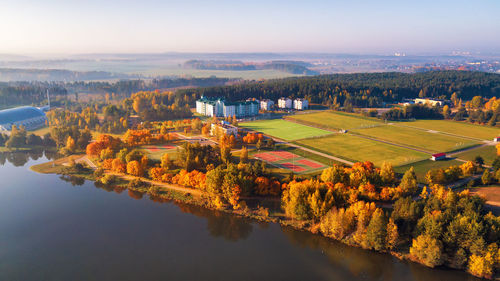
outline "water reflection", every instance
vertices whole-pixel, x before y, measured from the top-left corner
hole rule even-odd
[[[85,179],[80,177],[69,175],[61,175],[59,178],[64,181],[67,182],[71,183],[72,186],[81,186],[85,183]]]
[[[239,240],[243,240],[248,238],[252,231],[252,224],[248,220],[232,215],[219,211],[210,210],[199,206],[176,203],[176,204],[183,212],[193,214],[193,215],[207,219],[207,228],[210,234],[214,237],[224,238],[226,240],[235,242]]]
[[[46,276],[46,280],[87,280],[307,280],[361,280],[365,281],[394,280],[415,281],[478,280],[459,271],[426,268],[414,263],[402,262],[391,256],[351,247],[320,236],[269,223],[262,223],[194,205],[190,205],[155,197],[118,186],[87,182],[73,177],[35,174],[27,169],[12,168],[15,164],[9,161],[22,157],[0,154],[0,160],[7,167],[0,167],[0,177],[8,179],[1,189],[0,212],[5,215],[0,217],[0,280],[39,280],[38,276]],[[148,199],[158,203],[130,200],[127,196],[136,199]],[[41,155],[25,153],[29,161]],[[83,184],[84,188],[69,188],[69,184],[76,186]],[[118,193],[123,195],[107,194],[99,190]],[[43,184],[36,185],[43,179]]]
[[[59,157],[58,153],[54,151],[47,150],[41,149],[32,149],[34,150],[20,152],[16,151],[8,152],[0,152],[0,166],[4,166],[7,161],[12,164],[16,167],[21,167],[25,165],[28,161],[33,160],[37,160],[45,156],[48,160],[52,160]]]

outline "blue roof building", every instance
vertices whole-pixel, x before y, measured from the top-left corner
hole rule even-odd
[[[11,109],[0,110],[0,131],[10,131],[13,125],[20,126],[24,126],[28,130],[32,130],[44,126],[47,119],[44,112],[38,108],[29,106],[21,106],[23,107],[9,108]]]

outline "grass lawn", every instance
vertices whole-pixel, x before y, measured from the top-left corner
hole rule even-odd
[[[444,152],[453,151],[478,144],[479,143],[468,139],[424,131],[407,127],[388,125],[375,127],[355,130],[353,132],[383,140],[398,144],[421,149],[426,151],[435,152]]]
[[[428,159],[419,162],[413,163],[395,168],[395,171],[399,173],[403,173],[411,167],[414,167],[418,182],[422,183],[426,183],[425,178],[426,173],[431,169],[444,168],[451,166],[459,165],[463,164],[463,162],[451,159],[448,159],[440,161],[433,161]]]
[[[412,162],[428,158],[431,155],[399,147],[370,140],[347,134],[339,134],[333,136],[297,141],[297,143],[325,153],[356,162],[359,161],[372,161],[376,166],[380,166],[385,161],[390,162],[395,166],[401,165],[405,163]]]
[[[41,136],[45,135],[46,133],[50,133],[50,127],[46,126],[41,128],[40,128],[36,130],[30,131],[27,133],[32,133],[36,135]]]
[[[290,141],[295,140],[314,137],[326,135],[331,133],[331,132],[324,130],[311,127],[287,121],[280,119],[276,119],[272,120],[265,120],[249,122],[240,123],[239,126],[256,131],[282,139]]]
[[[368,118],[351,114],[329,111],[325,111],[323,112],[319,112],[308,114],[297,114],[292,116],[286,117],[288,118],[296,120],[297,122],[301,122],[305,124],[309,124],[323,128],[338,130],[341,129],[349,129],[362,128],[382,125],[383,123],[375,119]]]
[[[486,165],[491,165],[494,160],[497,156],[496,155],[496,150],[495,146],[491,145],[493,146],[484,146],[466,151],[455,155],[455,157],[465,160],[469,160],[474,161],[475,157],[479,155],[483,158]]]
[[[178,153],[178,151],[177,146],[182,142],[178,142],[174,143],[169,143],[164,145],[173,146],[173,148],[169,149],[162,148],[163,145],[148,145],[140,146],[139,149],[145,153],[148,157],[149,159],[156,160],[160,161],[162,156],[166,153],[169,155],[169,160],[173,160],[177,159]],[[151,150],[150,147],[158,147],[158,149]]]
[[[444,120],[418,120],[411,122],[404,122],[396,123],[400,125],[416,127],[430,130],[439,131],[447,133],[481,139],[486,140],[491,140],[500,134],[500,129],[498,128],[478,125],[470,124],[463,122],[452,121]]]

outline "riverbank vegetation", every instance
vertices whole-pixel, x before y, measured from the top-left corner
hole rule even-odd
[[[239,163],[230,154],[230,140],[222,141],[220,146],[205,146],[185,142],[176,160],[172,161],[166,153],[159,161],[153,161],[136,149],[137,146],[164,140],[160,135],[154,137],[147,131],[130,130],[124,140],[107,135],[101,135],[93,142],[87,145],[87,156],[100,167],[90,176],[104,185],[119,184],[134,192],[144,193],[166,199],[183,201],[198,205],[289,225],[323,235],[351,245],[373,250],[388,252],[432,267],[444,265],[465,270],[476,276],[491,278],[498,268],[499,249],[496,243],[500,237],[500,219],[484,210],[484,200],[465,191],[455,192],[433,181],[423,189],[419,187],[413,168],[408,169],[402,178],[398,178],[391,164],[385,163],[378,169],[371,162],[357,163],[351,167],[335,165],[327,169],[317,178],[301,179],[292,176],[286,179],[278,179],[269,174],[263,161],[249,161],[247,157],[240,157]],[[282,208],[249,207],[246,202],[252,198],[259,199],[280,198]],[[449,168],[464,176],[470,176],[480,171],[476,163],[468,162],[457,168]],[[58,173],[74,175],[84,173],[80,164],[76,163],[60,169]],[[192,189],[192,193],[183,195],[168,185]],[[119,180],[132,176],[126,185]],[[388,202],[392,209],[386,209],[383,202]]]

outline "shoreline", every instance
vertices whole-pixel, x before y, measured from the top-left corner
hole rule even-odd
[[[368,251],[372,251],[377,253],[388,254],[400,260],[412,262],[428,267],[420,262],[416,261],[409,256],[409,247],[403,245],[401,250],[383,250],[381,251],[366,249],[359,245],[351,243],[345,240],[339,240],[322,234],[319,230],[318,224],[311,221],[303,221],[287,218],[283,215],[271,214],[268,208],[263,207],[259,204],[253,207],[246,206],[242,209],[219,208],[215,208],[209,205],[205,192],[187,187],[172,188],[173,184],[164,184],[142,178],[106,172],[105,175],[113,175],[123,181],[121,183],[103,184],[98,181],[93,174],[92,168],[86,173],[68,173],[66,169],[69,166],[63,164],[70,159],[76,160],[81,159],[82,155],[72,155],[51,161],[31,166],[30,170],[38,173],[49,174],[58,174],[73,177],[82,178],[93,182],[97,185],[108,186],[118,188],[132,192],[139,193],[141,199],[143,195],[148,195],[150,200],[160,200],[164,202],[173,202],[197,206],[210,210],[223,212],[227,214],[261,222],[276,223],[282,226],[324,237],[351,247],[359,248]],[[143,186],[134,188],[127,185],[132,179],[138,179],[147,184]],[[473,276],[465,270],[455,268],[445,265],[436,267],[451,270],[458,270]],[[262,202],[276,200],[275,198],[264,198],[257,198]],[[492,280],[500,280],[496,275]],[[246,200],[257,199],[253,197]],[[194,191],[190,193],[190,188]],[[246,202],[243,197],[242,201]]]

